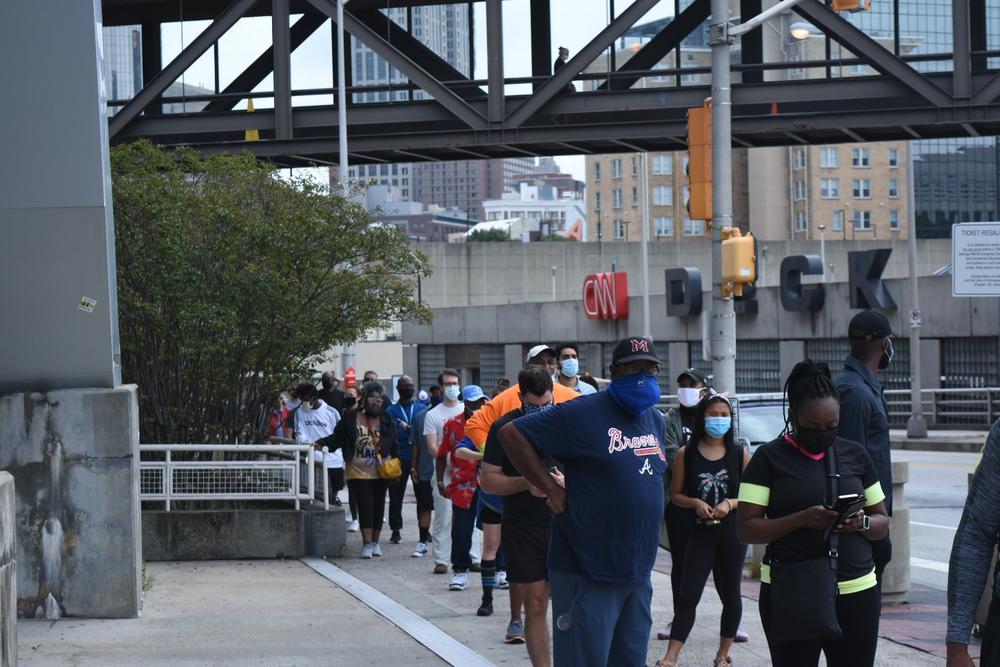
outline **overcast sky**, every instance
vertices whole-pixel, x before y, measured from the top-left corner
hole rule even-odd
[[[607,1],[603,0],[552,0],[552,49],[562,45],[571,50],[571,56],[588,43],[609,21]],[[219,40],[220,89],[225,87],[271,44],[270,18],[244,18]],[[331,27],[328,21],[291,55],[291,89],[333,88],[334,82],[331,54]],[[505,0],[503,4],[505,77],[531,76],[529,17],[529,0]],[[169,62],[208,25],[208,21],[163,25],[164,62]],[[485,3],[476,2],[474,13],[476,79],[486,79]],[[210,50],[183,75],[184,83],[211,89],[215,87],[213,54]],[[585,181],[584,157],[580,156],[558,156],[557,161],[562,169]],[[640,23],[673,15],[673,1],[663,0],[643,17]],[[333,104],[332,96],[319,97],[297,97],[294,105]],[[270,75],[255,91],[271,91],[273,84]],[[626,0],[616,0],[616,15],[633,3]],[[273,107],[271,99],[254,100],[258,108]],[[237,108],[245,108],[244,102]]]

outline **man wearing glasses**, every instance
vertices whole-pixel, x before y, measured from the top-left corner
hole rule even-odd
[[[839,436],[860,443],[867,450],[877,469],[881,486],[886,492],[885,504],[888,514],[892,516],[892,481],[890,451],[890,429],[887,409],[882,386],[877,378],[877,371],[887,369],[894,357],[894,345],[896,337],[887,318],[880,312],[866,310],[854,316],[849,323],[850,354],[844,360],[844,368],[834,380],[840,395],[840,407]],[[891,558],[891,543],[888,537],[872,544],[876,573],[879,579]]]
[[[611,383],[608,390],[555,405],[552,409],[520,417],[499,430],[499,439],[508,458],[539,495],[544,495],[553,513],[547,572],[551,586],[553,627],[553,654],[555,667],[597,664],[645,665],[651,621],[651,570],[656,556],[664,501],[663,480],[667,465],[662,446],[665,435],[664,418],[654,407],[661,396],[657,379],[660,364],[650,340],[632,336],[617,343],[612,356]],[[556,459],[563,465],[565,486],[546,469],[544,458]]]

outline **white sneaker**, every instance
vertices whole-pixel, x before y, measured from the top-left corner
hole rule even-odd
[[[374,545],[370,543],[363,546],[360,555],[360,559],[372,559],[374,551]]]
[[[503,590],[509,589],[509,582],[507,581],[507,577],[506,572],[502,570],[497,570],[495,576],[495,588]]]
[[[373,549],[372,552],[374,557],[382,557],[382,553],[378,542],[372,544]]]
[[[464,591],[468,581],[468,572],[456,572],[449,586],[449,591]]]
[[[429,552],[428,548],[425,543],[422,542],[417,545],[415,550],[411,556],[415,558],[420,558],[426,556]]]
[[[350,532],[359,532],[359,523],[357,520],[353,520],[349,522],[348,531]]]

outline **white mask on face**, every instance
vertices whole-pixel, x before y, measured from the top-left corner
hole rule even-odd
[[[697,388],[679,388],[677,393],[680,404],[684,407],[691,408],[697,405],[700,400],[701,390]]]

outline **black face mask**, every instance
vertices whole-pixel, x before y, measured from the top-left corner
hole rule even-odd
[[[346,396],[344,399],[344,407],[352,407],[357,403],[357,398],[352,396]]]
[[[401,400],[407,401],[412,399],[414,395],[414,387],[403,387],[397,389]]]
[[[891,340],[888,343],[888,348],[884,350],[878,364],[879,369],[886,369],[891,363],[895,354],[894,346]]]
[[[838,434],[838,428],[822,429],[812,429],[796,426],[795,431],[795,437],[797,444],[810,453],[816,455],[826,452],[833,445]]]

